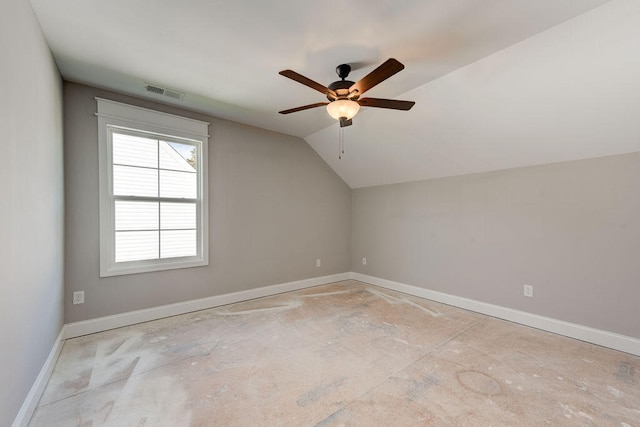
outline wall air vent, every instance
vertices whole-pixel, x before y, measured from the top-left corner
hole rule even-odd
[[[145,85],[145,89],[149,92],[155,93],[156,94],[163,95],[165,91],[165,89],[160,87],[147,84]]]
[[[161,87],[153,84],[145,83],[145,90],[151,93],[172,98],[178,100],[182,100],[185,94],[181,92],[174,90]]]
[[[176,99],[180,100],[183,98],[184,94],[184,93],[168,89],[165,89],[164,94],[166,96]]]

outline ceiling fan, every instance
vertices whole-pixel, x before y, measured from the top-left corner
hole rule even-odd
[[[395,59],[390,58],[370,73],[357,82],[346,80],[351,70],[351,66],[347,64],[341,64],[336,68],[336,72],[341,79],[332,83],[327,87],[312,80],[292,70],[283,70],[278,73],[283,76],[289,78],[326,95],[329,102],[320,102],[281,111],[280,114],[288,114],[322,106],[326,106],[328,112],[332,117],[340,122],[340,127],[351,126],[353,117],[358,113],[361,106],[401,110],[405,111],[412,108],[415,102],[408,101],[374,98],[359,98],[368,90],[404,69],[404,65]]]

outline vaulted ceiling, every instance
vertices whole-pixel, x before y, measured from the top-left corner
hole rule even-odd
[[[224,118],[304,138],[352,188],[456,175],[636,151],[640,151],[640,48],[640,3],[636,0],[487,0],[322,1],[310,0],[213,1],[209,0],[151,1],[31,0],[63,78],[159,101]],[[339,126],[322,107],[284,116],[276,111],[325,100],[321,94],[278,75],[279,70],[290,68],[326,85],[337,79],[334,68],[340,63],[352,64],[351,80],[358,80],[391,56],[407,67],[366,94],[373,97],[415,100],[417,105],[409,112],[364,108],[344,132],[346,154],[338,160]],[[145,82],[185,93],[181,101],[145,91]]]

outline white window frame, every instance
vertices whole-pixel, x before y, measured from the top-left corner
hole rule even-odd
[[[99,163],[100,238],[100,277],[195,267],[208,265],[208,164],[208,129],[209,123],[95,97],[97,104]],[[115,262],[115,220],[112,169],[112,142],[111,137],[113,130],[118,130],[147,133],[154,136],[162,136],[173,141],[187,140],[200,145],[198,160],[198,195],[196,203],[197,256],[122,262]]]

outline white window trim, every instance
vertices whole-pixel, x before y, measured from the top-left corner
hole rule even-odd
[[[160,112],[100,98],[96,98],[97,104],[99,158],[100,243],[100,277],[176,269],[208,265],[208,148],[208,129],[209,123]],[[201,141],[200,178],[198,184],[199,196],[197,225],[200,232],[198,238],[199,256],[174,259],[139,261],[134,261],[123,263],[115,263],[114,255],[115,249],[115,216],[111,196],[112,192],[111,145],[109,129],[115,127],[192,140]]]

